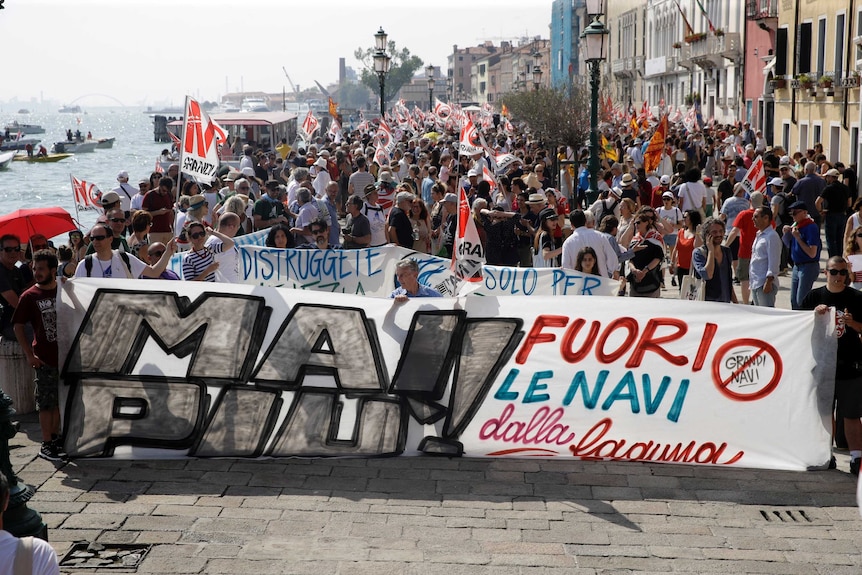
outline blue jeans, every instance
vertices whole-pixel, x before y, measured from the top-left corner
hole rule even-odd
[[[843,239],[847,217],[844,213],[835,213],[827,212],[825,219],[825,237],[827,245],[827,249],[829,257],[838,256],[842,255],[843,251]]]
[[[774,285],[772,290],[769,294],[764,293],[764,288],[762,287],[756,288],[752,291],[752,301],[755,306],[768,307],[775,307],[775,304],[777,289]]]
[[[792,270],[790,293],[791,307],[794,311],[800,309],[801,303],[805,296],[810,292],[815,281],[819,273],[819,262],[805,263],[807,264],[795,265]]]

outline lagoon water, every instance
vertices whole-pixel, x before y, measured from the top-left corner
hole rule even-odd
[[[39,163],[13,162],[8,170],[0,170],[0,215],[22,208],[59,206],[70,212],[73,218],[78,218],[81,228],[85,230],[94,224],[98,214],[93,211],[83,211],[76,217],[70,174],[89,183],[94,183],[104,192],[117,186],[116,176],[122,170],[128,171],[131,185],[135,185],[140,178],[149,176],[155,168],[156,159],[161,150],[171,145],[154,141],[152,118],[141,108],[100,108],[86,109],[80,114],[30,114],[0,113],[1,127],[15,120],[22,123],[41,125],[47,132],[33,137],[40,137],[48,150],[54,142],[65,140],[66,129],[79,130],[86,136],[89,130],[95,138],[116,137],[114,147],[110,149],[99,149],[92,153],[78,154],[56,163]],[[67,236],[57,237],[54,244],[65,243]]]

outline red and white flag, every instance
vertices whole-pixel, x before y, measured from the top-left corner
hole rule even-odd
[[[76,178],[70,175],[76,209],[81,210],[96,210],[101,211],[102,207],[100,201],[102,193],[96,184],[90,183]]]
[[[764,167],[762,157],[758,156],[754,161],[741,182],[740,182],[748,194],[750,194],[756,191],[763,193],[766,193],[766,176]]]
[[[219,165],[218,149],[219,141],[226,141],[226,134],[224,129],[211,119],[196,100],[187,95],[182,132],[180,171],[190,176],[196,180],[208,183],[214,178]]]
[[[304,138],[303,138],[306,142],[311,141],[313,134],[317,131],[319,127],[319,123],[317,119],[314,115],[312,110],[309,110],[301,126],[301,129],[304,134]]]
[[[493,197],[495,192],[496,192],[497,186],[496,178],[491,173],[487,166],[483,165],[482,168],[482,178],[489,183],[491,196]]]
[[[329,130],[328,131],[328,136],[336,143],[340,143],[342,140],[342,131],[340,123],[334,118],[331,121]]]
[[[475,155],[473,154],[483,153],[483,149],[479,140],[479,135],[473,123],[470,119],[467,119],[460,132],[459,150],[459,154]]]
[[[478,234],[472,212],[463,187],[459,187],[460,198],[457,218],[457,231],[454,244],[454,251],[452,257],[451,269],[460,280],[470,282],[480,282],[482,278],[482,268],[485,262],[485,251]]]
[[[391,130],[386,122],[381,119],[379,125],[379,127],[375,135],[379,143],[385,150],[388,156],[391,156],[395,149],[395,142]]]
[[[440,121],[444,121],[452,115],[452,110],[450,106],[435,98],[434,112],[437,117]]]

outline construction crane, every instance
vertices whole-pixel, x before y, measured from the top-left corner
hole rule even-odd
[[[282,68],[284,73],[296,96],[296,101],[299,102],[301,101],[300,91],[298,86],[293,83],[288,74],[284,65]]]

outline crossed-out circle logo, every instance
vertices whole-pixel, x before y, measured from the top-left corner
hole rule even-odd
[[[719,391],[728,398],[739,401],[754,401],[765,397],[775,390],[780,380],[783,370],[783,365],[780,355],[774,347],[761,340],[748,338],[730,340],[717,350],[712,363],[713,381]]]

